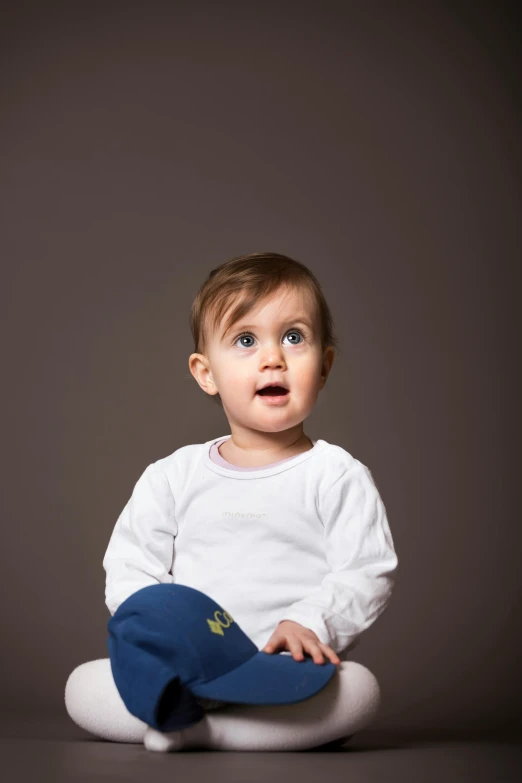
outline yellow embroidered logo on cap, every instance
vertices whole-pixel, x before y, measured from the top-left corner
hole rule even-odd
[[[223,636],[224,634],[222,628],[228,628],[234,621],[231,615],[227,612],[221,613],[219,609],[214,614],[214,620],[208,619],[207,617],[207,621],[212,632]],[[227,625],[218,617],[219,614],[223,614],[223,617],[227,619]]]

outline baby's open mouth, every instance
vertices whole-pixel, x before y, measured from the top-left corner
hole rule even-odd
[[[278,386],[270,386],[259,390],[256,393],[263,396],[279,396],[287,394],[288,390]]]

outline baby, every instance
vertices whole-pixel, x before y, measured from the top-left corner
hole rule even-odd
[[[211,272],[192,305],[191,326],[196,351],[189,357],[189,370],[199,386],[223,408],[231,433],[200,444],[186,445],[146,467],[116,523],[102,563],[106,572],[106,604],[112,616],[124,600],[140,588],[159,583],[179,583],[201,590],[223,607],[263,652],[291,654],[297,662],[309,655],[318,666],[329,660],[339,667],[328,685],[317,695],[298,704],[267,706],[234,705],[200,699],[215,727],[209,735],[195,734],[192,745],[228,749],[301,749],[342,738],[367,725],[379,707],[379,689],[374,676],[362,665],[347,660],[348,653],[389,604],[398,562],[384,505],[369,469],[342,447],[304,434],[303,423],[311,413],[333,365],[336,344],[330,312],[317,279],[304,264],[276,253],[259,253],[232,259]],[[180,737],[162,735],[127,712],[111,681],[107,658],[78,667],[70,676],[66,691],[67,710],[75,722],[97,735],[120,741],[143,741],[150,750],[180,749]],[[114,715],[95,719],[84,703],[95,676],[100,680],[103,661],[105,694],[97,699],[107,705],[110,688]]]

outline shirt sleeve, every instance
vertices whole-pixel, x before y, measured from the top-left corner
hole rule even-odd
[[[375,621],[388,605],[394,584],[398,562],[384,504],[368,468],[358,461],[355,467],[343,466],[342,472],[327,489],[320,503],[324,529],[325,552],[330,571],[324,577],[318,590],[305,598],[291,605],[280,620],[293,620],[314,631],[320,641],[328,645],[338,654],[358,643],[358,638]]]
[[[131,496],[116,522],[102,563],[106,573],[105,602],[111,614],[115,613],[119,605],[132,594],[143,587],[159,583],[172,583],[173,579],[169,572],[172,566],[174,549],[174,540],[177,533],[174,498],[165,474],[154,462],[145,469],[137,482]]]

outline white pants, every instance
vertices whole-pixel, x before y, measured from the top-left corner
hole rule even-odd
[[[233,751],[291,751],[308,749],[350,736],[368,725],[378,712],[381,701],[380,689],[376,678],[367,668],[354,661],[342,661],[334,675],[325,687],[312,697],[298,703],[282,705],[244,705],[232,704],[208,711],[200,722],[184,730],[185,747]],[[98,737],[117,742],[142,743],[148,725],[128,711],[115,685],[109,657],[83,663],[73,670],[67,681],[65,689],[65,703],[68,714],[77,725]]]

